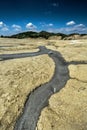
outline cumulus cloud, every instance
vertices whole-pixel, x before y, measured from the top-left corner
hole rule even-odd
[[[7,27],[7,25],[2,21],[0,21],[0,28]]]
[[[0,22],[0,27],[1,29],[4,25],[4,24],[1,20]]]
[[[48,26],[51,27],[54,25],[51,23],[49,23]]]
[[[6,31],[10,30],[9,29],[7,25],[2,21],[0,21],[0,30],[5,32]]]
[[[70,21],[65,24],[68,26],[76,24],[75,21]]]
[[[86,26],[83,24],[80,24],[73,26],[77,28],[79,27],[80,28],[84,28]]]
[[[4,27],[0,30],[3,31],[9,31],[9,28],[8,27]]]
[[[29,30],[36,30],[37,26],[30,22],[31,23],[26,24],[26,28]]]
[[[21,29],[22,29],[20,25],[13,24],[12,27],[13,29],[14,27],[14,31],[21,31]]]
[[[87,33],[87,27],[83,24],[79,24],[77,25],[66,27],[54,29],[54,28],[46,30],[48,31],[58,33],[63,33],[67,34],[76,33],[81,33],[79,34]]]

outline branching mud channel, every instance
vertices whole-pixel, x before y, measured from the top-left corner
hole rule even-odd
[[[39,47],[40,51],[39,52],[31,53],[23,54],[25,53],[20,54],[8,55],[1,55],[0,59],[2,60],[6,60],[10,59],[19,58],[35,56],[40,55],[47,54],[52,58],[55,63],[55,72],[53,78],[50,80],[51,81],[40,86],[31,93],[29,95],[26,102],[23,110],[23,114],[19,116],[17,120],[15,125],[14,130],[35,130],[36,128],[37,123],[40,115],[41,114],[41,110],[48,105],[48,100],[52,94],[56,93],[57,92],[64,87],[68,80],[69,80],[69,76],[68,65],[62,56],[59,52],[53,51],[49,49],[47,49],[43,46],[41,46]]]

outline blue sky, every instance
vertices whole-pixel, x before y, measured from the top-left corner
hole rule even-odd
[[[55,32],[57,33],[59,32],[68,34],[71,33],[87,33],[87,0],[1,0],[0,3],[0,35],[9,35],[25,31],[39,31],[43,30],[51,32]]]

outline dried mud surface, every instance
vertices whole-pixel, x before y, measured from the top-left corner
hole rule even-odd
[[[67,41],[61,40],[57,40],[51,39],[47,40],[43,39],[6,39],[0,38],[0,54],[11,54],[29,52],[37,52],[38,50],[38,46],[45,46],[49,49],[60,52],[64,58],[69,64],[68,66],[70,78],[62,90],[55,94],[49,99],[49,103],[47,107],[43,109],[39,118],[39,120],[37,124],[37,130],[86,130],[87,128],[87,40],[65,40]],[[14,124],[19,114],[22,113],[22,110],[28,94],[40,85],[50,81],[54,73],[55,64],[51,58],[49,58],[47,54],[45,56],[45,54],[40,56],[27,58],[10,60],[6,61],[0,61],[0,105],[0,118],[0,130],[13,130],[14,126]]]
[[[29,93],[30,93],[35,89],[42,84],[46,83],[47,82],[52,78],[54,71],[55,66],[54,63],[51,58],[48,57],[48,55],[43,55],[41,56],[40,56],[29,58],[18,59],[3,61],[0,62],[0,105],[0,130],[11,130],[14,128],[14,124],[18,116],[22,111],[22,109]]]

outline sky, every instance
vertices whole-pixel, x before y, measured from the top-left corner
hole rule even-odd
[[[69,34],[72,33],[87,33],[87,0],[0,0],[0,35],[10,35],[26,31],[42,31],[42,30],[50,32],[61,33]]]

